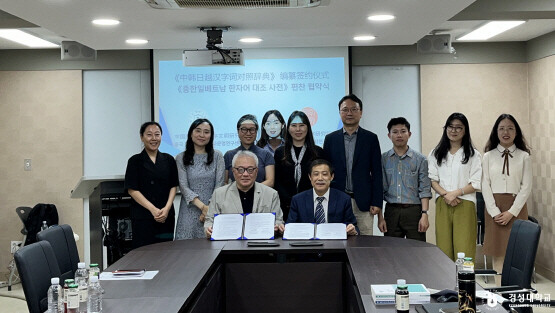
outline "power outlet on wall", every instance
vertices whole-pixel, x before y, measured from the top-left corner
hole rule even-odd
[[[11,241],[10,247],[10,251],[12,255],[13,254],[21,247],[22,243],[22,241]]]

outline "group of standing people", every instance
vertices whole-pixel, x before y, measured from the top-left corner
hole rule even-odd
[[[476,191],[482,191],[488,213],[484,253],[494,256],[494,266],[499,268],[502,264],[511,226],[516,218],[527,219],[526,201],[531,191],[531,170],[529,150],[519,125],[512,115],[506,114],[499,116],[491,132],[483,159],[473,145],[467,118],[461,113],[452,113],[445,123],[440,141],[427,158],[409,147],[410,123],[404,118],[393,118],[387,125],[388,135],[393,145],[392,149],[382,154],[376,134],[360,127],[363,106],[361,100],[354,95],[348,95],[339,100],[338,109],[344,127],[327,135],[322,148],[315,144],[309,119],[303,111],[294,111],[286,122],[278,110],[271,110],[264,115],[260,140],[255,144],[259,126],[255,116],[246,114],[236,123],[240,146],[223,154],[213,148],[214,128],[208,119],[197,119],[189,127],[185,151],[177,155],[175,161],[170,155],[158,151],[163,131],[157,122],[147,122],[140,128],[140,136],[145,150],[129,159],[125,177],[125,186],[133,201],[131,212],[134,247],[172,239],[175,220],[173,202],[178,184],[182,193],[174,239],[202,238],[206,236],[205,219],[211,221],[213,217],[209,212],[217,188],[237,181],[239,207],[258,199],[260,193],[281,209],[283,221],[287,221],[293,196],[315,187],[315,178],[311,176],[312,167],[325,172],[332,187],[348,195],[356,221],[350,234],[372,235],[374,215],[378,217],[378,228],[388,236],[404,237],[426,241],[425,234],[429,226],[428,217],[429,201],[432,197],[431,188],[436,192],[436,238],[438,247],[453,260],[458,251],[474,258],[476,235]],[[382,213],[382,202],[386,202],[385,217]],[[226,195],[225,187],[219,194]],[[276,230],[284,230],[276,225]]]

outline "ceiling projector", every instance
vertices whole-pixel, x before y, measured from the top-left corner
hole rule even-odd
[[[183,66],[200,66],[223,65],[244,65],[243,53],[242,49],[228,49],[220,48],[218,45],[223,43],[222,38],[222,32],[231,29],[227,26],[225,27],[200,27],[200,30],[207,33],[207,40],[206,49],[187,50],[183,50]]]

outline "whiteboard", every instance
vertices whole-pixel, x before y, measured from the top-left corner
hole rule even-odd
[[[141,124],[151,120],[151,101],[150,70],[91,70],[83,72],[83,160],[84,176],[124,175],[128,159],[134,154],[139,153],[142,149],[142,144],[140,140],[139,131]]]
[[[421,130],[419,65],[404,65],[402,66],[352,66],[352,91],[363,101],[363,115],[360,123],[361,127],[376,133],[379,140],[382,153],[392,148],[392,144],[387,135],[387,124],[392,117],[404,117],[410,122],[412,135],[408,144],[414,150],[421,152]]]

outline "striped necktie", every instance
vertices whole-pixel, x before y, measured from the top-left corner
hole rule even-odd
[[[322,203],[325,198],[326,197],[317,197],[316,200],[318,201],[315,212],[315,222],[318,224],[325,223],[326,219],[325,218],[325,214],[324,209]]]

